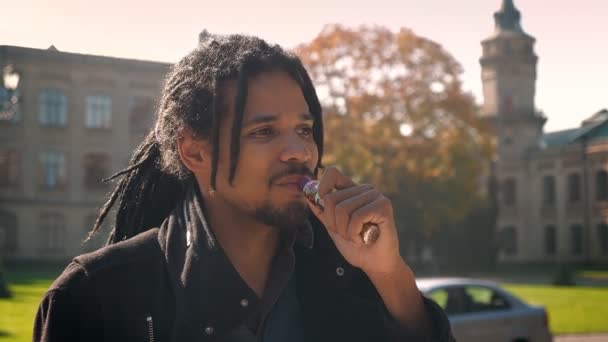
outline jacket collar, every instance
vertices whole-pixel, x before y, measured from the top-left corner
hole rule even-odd
[[[159,243],[163,252],[176,300],[176,321],[172,340],[177,341],[192,338],[191,335],[212,337],[230,330],[250,316],[259,304],[260,300],[256,293],[245,283],[229,260],[215,237],[206,220],[202,210],[201,197],[196,186],[191,186],[181,204],[177,206],[163,223],[159,231]],[[313,249],[314,237],[312,224],[308,221],[291,236],[287,237],[286,243],[296,244],[308,250]]]

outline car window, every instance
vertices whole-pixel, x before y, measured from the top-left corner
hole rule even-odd
[[[443,289],[439,289],[441,290],[436,290],[431,292],[428,297],[438,304],[441,308],[445,310],[447,302],[448,296],[447,291]]]
[[[466,312],[467,304],[466,306],[464,288],[460,286],[453,287],[448,287],[434,290],[429,293],[428,297],[435,301],[448,315],[456,315],[461,314]]]
[[[445,288],[437,289],[430,292],[427,296],[438,304],[449,315],[457,315],[465,313],[471,313],[485,311],[491,311],[504,310],[510,308],[508,300],[498,292],[490,288],[482,286],[451,286]]]
[[[480,286],[466,286],[465,291],[466,300],[468,303],[466,312],[492,311],[509,309],[510,305],[506,298],[491,288]]]

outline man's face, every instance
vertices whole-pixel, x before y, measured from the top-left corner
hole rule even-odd
[[[233,83],[226,88],[226,111],[220,127],[220,153],[216,184],[216,194],[228,204],[262,223],[283,228],[296,226],[305,220],[309,211],[304,197],[299,190],[297,184],[299,178],[303,175],[311,176],[318,161],[318,153],[317,146],[313,138],[313,118],[300,86],[285,72],[278,71],[263,73],[248,80],[248,94],[244,112],[240,135],[240,151],[235,175],[232,186],[228,182],[229,174],[231,134],[234,117],[236,88]]]

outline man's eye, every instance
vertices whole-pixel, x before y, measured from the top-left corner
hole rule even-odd
[[[312,136],[313,132],[312,127],[303,127],[299,129],[299,134],[301,134],[303,136],[308,137]]]
[[[256,137],[263,137],[267,136],[272,135],[273,131],[271,128],[262,128],[257,130],[256,130],[250,134],[253,136]]]

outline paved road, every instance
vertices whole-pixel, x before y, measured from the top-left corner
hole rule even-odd
[[[562,335],[554,337],[554,342],[608,342],[608,334],[590,334],[586,335]]]

